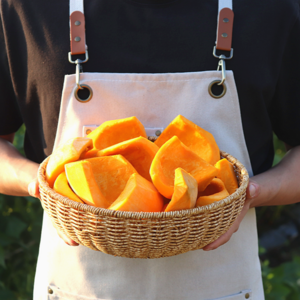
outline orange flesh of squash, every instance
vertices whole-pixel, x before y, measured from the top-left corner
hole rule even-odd
[[[46,168],[46,178],[48,182],[50,187],[52,188],[55,181],[59,174],[61,174],[64,170],[64,165],[68,163],[73,162],[79,159],[82,154],[92,148],[92,140],[89,138],[84,138],[78,137],[69,140],[54,151],[51,155]]]
[[[97,157],[97,152],[98,154],[99,149],[94,148],[84,153],[80,158],[82,159],[86,159],[90,158]]]
[[[238,183],[234,170],[233,166],[226,158],[219,160],[215,165],[216,168],[218,169],[218,173],[217,178],[221,179],[224,183],[226,188],[230,195],[235,192],[238,187]]]
[[[184,144],[188,147],[198,155],[209,163],[213,165],[220,159],[220,151],[216,142],[212,134],[195,124],[191,121],[180,115],[178,115],[164,130],[154,143],[160,147],[168,140],[174,136],[177,136],[183,144]]]
[[[174,192],[171,200],[167,207],[165,208],[165,212],[179,210],[194,208],[196,203],[198,192],[198,185],[196,179],[184,170],[178,167],[175,171]]]
[[[221,179],[217,178],[214,178],[208,186],[203,192],[199,192],[197,201],[196,202],[196,206],[204,206],[223,199],[230,195],[229,194],[224,184]]]
[[[162,195],[169,199],[172,197],[174,190],[174,185],[175,171],[177,168],[181,168],[192,175],[197,181],[199,191],[203,191],[215,176],[217,175],[218,171],[215,167],[211,165],[191,150],[180,141],[177,136],[174,136],[165,143],[159,150],[155,156],[151,165],[150,172],[153,184]]]
[[[98,152],[98,156],[104,156],[120,154],[128,160],[140,175],[151,182],[150,172],[149,174],[151,164],[155,155],[159,149],[154,143],[143,137],[140,137],[132,139],[123,142],[104,149]]]
[[[145,130],[141,122],[137,118],[133,116],[128,118],[115,120],[107,121],[103,123],[97,128],[86,136],[93,140],[93,148],[100,150],[130,139],[141,136],[147,138]]]
[[[57,178],[55,181],[53,189],[58,193],[72,200],[77,202],[84,203],[72,190],[69,185],[68,182],[65,171],[64,173],[63,171]]]
[[[108,209],[116,210],[121,211],[144,212],[161,212],[164,202],[162,197],[155,188],[153,184],[138,174],[135,173],[131,175],[125,188],[118,198],[116,200]]]
[[[94,177],[97,184],[102,193],[109,203],[109,205],[113,203],[119,196],[124,189],[128,180],[133,173],[138,173],[135,169],[123,156],[119,155],[112,156],[108,156],[98,157],[85,160],[91,163],[91,164]]]
[[[84,159],[80,161],[71,163],[65,165],[65,169],[67,178],[70,185],[75,193],[87,204],[103,208],[107,208],[110,204],[104,196],[100,190],[95,179],[92,168],[92,164]]]

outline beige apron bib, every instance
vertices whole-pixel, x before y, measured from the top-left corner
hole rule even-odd
[[[92,250],[84,246],[70,247],[59,238],[48,217],[44,215],[42,235],[35,283],[34,300],[56,300],[60,299],[77,300],[81,299],[94,300],[106,299],[119,300],[174,300],[178,299],[193,300],[221,300],[264,299],[258,250],[255,212],[252,208],[244,218],[239,229],[226,244],[215,250],[207,252],[198,250],[172,257],[157,259],[133,259],[116,257]],[[220,148],[238,158],[252,175],[251,166],[243,134],[238,97],[232,71],[226,71],[226,80],[227,92],[221,99],[212,98],[208,92],[208,86],[214,80],[221,80],[221,72],[215,71],[203,72],[155,74],[80,73],[80,83],[89,85],[93,91],[93,98],[87,103],[80,102],[73,96],[76,89],[75,75],[67,75],[65,78],[55,147],[72,137],[85,135],[85,131],[108,120],[136,116],[144,125],[150,134],[158,129],[165,128],[179,113],[213,134]]]

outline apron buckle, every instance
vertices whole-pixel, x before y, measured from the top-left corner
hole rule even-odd
[[[226,77],[226,67],[225,62],[223,58],[220,59],[219,61],[217,71],[219,71],[221,67],[222,75],[222,79],[220,83],[217,84],[219,85],[223,85],[224,81],[225,83]],[[222,57],[222,55],[220,56],[221,57]]]
[[[76,64],[76,84],[79,89],[83,89],[83,88],[80,83],[80,74],[82,71],[82,64],[88,61],[89,60],[88,51],[86,50],[85,54],[85,58],[84,60],[80,59],[76,59],[74,62],[72,59],[72,55],[70,51],[68,54],[68,58],[70,63],[75,64]]]

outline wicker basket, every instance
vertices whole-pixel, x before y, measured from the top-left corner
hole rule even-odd
[[[54,226],[65,233],[72,239],[78,243],[94,250],[98,250],[111,255],[132,258],[158,258],[172,256],[194,250],[200,249],[212,242],[228,230],[242,210],[246,196],[246,190],[249,179],[247,171],[241,163],[229,154],[221,151],[221,156],[233,163],[240,187],[233,194],[222,200],[206,206],[180,211],[152,213],[122,212],[99,208],[76,202],[60,195],[50,188],[45,178],[45,170],[49,157],[40,166],[38,174],[42,206],[50,217]]]

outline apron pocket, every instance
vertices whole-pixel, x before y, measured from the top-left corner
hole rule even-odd
[[[50,285],[49,287],[48,285],[48,300],[102,300],[99,298],[92,298],[76,294],[73,294],[69,292],[66,292],[54,286]]]
[[[230,295],[221,297],[220,298],[210,299],[208,300],[252,300],[252,291],[250,290],[244,290],[234,294]]]

